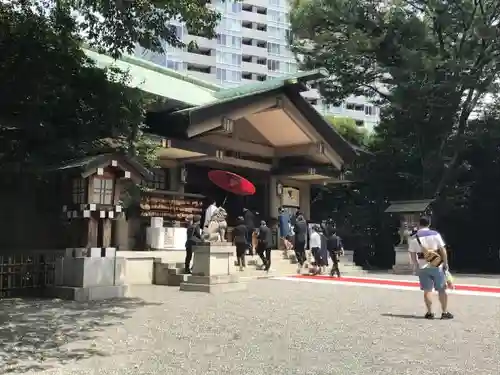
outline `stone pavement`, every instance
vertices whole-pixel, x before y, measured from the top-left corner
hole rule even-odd
[[[271,280],[257,280],[250,283],[248,291],[221,295],[215,295],[179,292],[178,288],[144,286],[132,288],[132,293],[144,299],[84,304],[59,301],[0,301],[0,374],[6,373],[83,375],[98,374],[167,374],[218,375],[227,374],[260,375],[326,374],[355,375],[431,375],[498,374],[500,361],[500,298],[454,296],[451,305],[456,317],[453,321],[428,321],[419,318],[422,312],[420,293],[414,292],[324,284],[302,283]]]

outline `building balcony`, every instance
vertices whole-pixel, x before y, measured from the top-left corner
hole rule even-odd
[[[266,76],[268,72],[267,65],[263,65],[251,62],[242,62],[242,71],[254,73],[259,74],[266,74]]]
[[[344,107],[330,107],[322,112],[326,113],[325,114],[343,117],[351,118],[358,121],[371,122],[379,122],[379,117],[376,115],[368,115],[363,111],[359,111],[347,109]]]
[[[260,14],[256,12],[242,11],[241,16],[243,20],[253,22],[260,24],[267,24],[267,15],[263,14]]]
[[[243,38],[247,38],[265,41],[269,40],[268,39],[268,34],[266,31],[262,31],[255,29],[246,28],[242,28],[242,32],[241,34]]]
[[[243,3],[246,4],[255,6],[263,8],[267,8],[269,5],[269,1],[267,0],[244,0]]]
[[[216,56],[214,55],[206,55],[187,52],[183,52],[179,54],[179,58],[183,61],[189,64],[194,64],[204,66],[208,66],[212,67],[215,66],[216,62]]]
[[[267,59],[268,55],[268,53],[267,48],[263,48],[251,45],[248,45],[242,44],[242,54],[245,55],[253,56],[262,57]]]
[[[199,48],[203,48],[214,49],[217,47],[217,41],[214,39],[209,39],[202,37],[191,35],[186,35],[183,39],[184,43],[188,44],[189,43],[193,41],[197,44]]]

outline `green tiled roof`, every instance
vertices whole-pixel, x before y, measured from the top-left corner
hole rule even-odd
[[[144,177],[150,177],[151,172],[146,168],[138,161],[135,158],[115,153],[106,153],[84,157],[79,159],[75,159],[67,161],[58,166],[48,169],[48,171],[58,171],[74,169],[86,170],[96,168],[114,158],[124,161],[134,168],[138,174]]]
[[[413,200],[411,201],[395,201],[391,202],[390,206],[384,211],[387,213],[421,213],[427,210],[429,206],[434,200]]]
[[[106,158],[106,155],[93,155],[95,156],[90,156],[78,159],[71,160],[53,169],[57,170],[61,170],[79,168],[86,168],[86,167],[95,163],[99,163],[103,161],[102,160]]]
[[[231,88],[221,90],[213,94],[218,100],[199,106],[180,110],[173,112],[177,115],[185,115],[191,112],[201,110],[212,106],[230,102],[238,98],[246,97],[280,88],[288,84],[294,84],[301,82],[315,80],[325,77],[327,75],[321,70],[313,70],[315,71],[302,72],[292,75],[272,79],[262,82],[246,84]]]
[[[194,106],[203,105],[215,101],[214,93],[222,89],[221,87],[199,79],[194,78],[167,68],[164,68],[157,65],[132,56],[124,56],[117,60],[89,49],[84,49],[85,54],[95,62],[97,66],[104,69],[110,66],[114,66],[124,71],[129,72],[131,80],[130,86],[155,95],[168,98]]]
[[[261,92],[270,91],[281,87],[288,83],[291,84],[299,82],[304,82],[316,80],[327,77],[326,71],[321,69],[304,72],[300,72],[291,75],[275,78],[261,82],[246,84],[231,88],[224,89],[214,92],[214,97],[220,100],[229,99],[235,99],[233,98],[244,96]]]
[[[225,89],[218,85],[169,69],[130,55],[123,55],[120,59],[116,60],[106,55],[101,54],[85,47],[84,52],[90,58],[95,61],[96,65],[101,68],[106,68],[110,66],[115,66],[129,73],[131,78],[130,86],[152,94],[182,102],[195,107],[218,103],[225,100],[272,90],[281,87],[286,84],[310,81],[327,77],[326,70],[314,70],[271,79],[263,82],[251,83]]]

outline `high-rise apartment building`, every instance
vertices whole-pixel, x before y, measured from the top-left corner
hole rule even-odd
[[[217,28],[217,38],[212,40],[188,34],[185,27],[181,23],[172,22],[178,37],[186,43],[196,41],[197,48],[174,48],[166,45],[164,54],[154,53],[138,48],[135,55],[161,65],[222,86],[234,86],[257,81],[264,81],[270,78],[292,74],[297,71],[297,63],[289,48],[288,37],[290,30],[288,0],[244,0],[240,1],[228,0],[223,2],[219,0],[212,0],[210,5],[222,13],[222,19]],[[321,113],[330,114],[354,118],[360,126],[372,127],[378,120],[378,109],[361,98],[352,98],[340,107],[325,106],[315,88],[305,93],[304,97]]]

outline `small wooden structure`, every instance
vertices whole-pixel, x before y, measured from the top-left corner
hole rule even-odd
[[[385,211],[386,213],[397,214],[399,215],[400,223],[400,228],[399,230],[401,239],[400,244],[407,243],[407,239],[406,232],[411,230],[418,225],[419,218],[423,215],[430,214],[430,206],[433,200],[413,200],[411,201],[393,201]]]
[[[407,201],[393,201],[385,211],[387,213],[399,215],[400,223],[399,231],[400,239],[399,243],[395,247],[395,263],[392,270],[396,273],[401,273],[405,274],[414,271],[410,263],[408,252],[408,239],[412,231],[418,224],[419,218],[423,215],[431,213],[430,208],[433,200],[411,200]]]
[[[112,236],[112,220],[123,214],[123,209],[120,203],[120,196],[129,179],[137,183],[150,177],[150,172],[138,162],[131,158],[120,154],[102,154],[68,162],[57,169],[61,174],[62,183],[61,191],[64,196],[62,211],[70,222],[69,231],[69,248],[106,248],[111,246]]]

